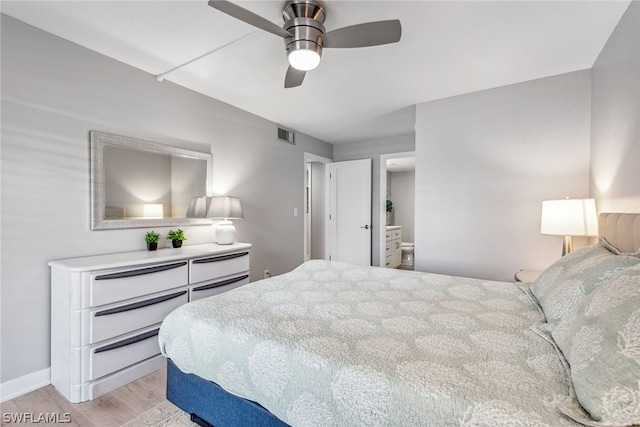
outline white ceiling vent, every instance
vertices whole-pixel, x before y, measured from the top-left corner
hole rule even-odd
[[[295,132],[292,130],[283,127],[279,125],[278,124],[277,131],[277,136],[278,140],[289,143],[290,144],[295,145]]]

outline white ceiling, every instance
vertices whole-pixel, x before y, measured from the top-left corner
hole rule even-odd
[[[590,68],[629,4],[628,0],[620,1],[325,1],[327,31],[349,25],[377,20],[400,19],[403,29],[402,40],[396,44],[361,49],[325,49],[320,67],[308,73],[301,88],[283,89],[287,62],[282,39],[236,20],[208,6],[207,0],[191,1],[1,1],[1,7],[3,13],[149,73],[152,78],[215,49],[219,50],[166,76],[167,80],[331,143],[336,144],[412,133],[414,128],[413,105],[428,101],[549,76]],[[284,1],[239,1],[235,3],[281,25]]]

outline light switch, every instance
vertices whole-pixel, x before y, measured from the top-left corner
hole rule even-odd
[[[294,208],[293,211],[293,216],[296,217],[298,216],[298,208]]]

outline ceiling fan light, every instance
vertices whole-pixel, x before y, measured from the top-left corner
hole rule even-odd
[[[289,64],[293,67],[299,70],[303,71],[307,71],[315,69],[319,65],[320,61],[320,54],[313,50],[305,49],[297,49],[289,52],[288,57]]]

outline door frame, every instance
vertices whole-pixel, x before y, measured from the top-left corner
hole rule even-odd
[[[385,267],[386,255],[386,201],[387,179],[387,160],[403,158],[415,157],[416,153],[414,150],[410,152],[405,152],[386,154],[380,155],[380,182],[379,225],[379,236],[380,240],[379,251],[379,267]]]
[[[304,173],[303,198],[303,221],[304,225],[303,232],[303,255],[302,253],[303,262],[307,262],[308,234],[310,227],[309,221],[310,221],[309,217],[306,213],[307,193],[308,181],[307,164],[315,162],[327,164],[332,162],[334,160],[307,152],[304,152],[304,158],[303,169]],[[328,201],[328,192],[325,184],[325,193],[324,198]],[[325,218],[326,214],[327,205],[325,202]],[[326,236],[322,236],[325,240],[325,249],[326,247]],[[326,175],[325,180],[326,182]]]

